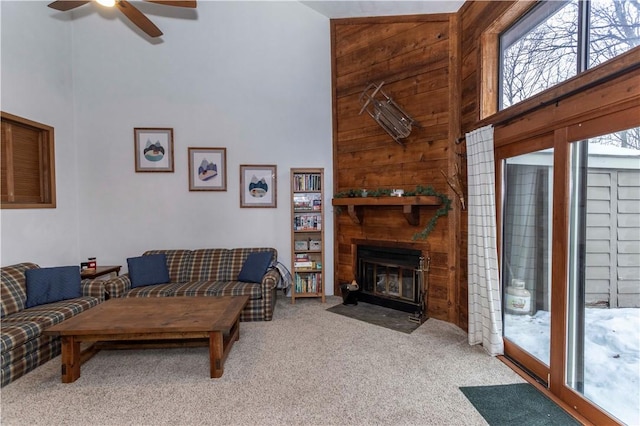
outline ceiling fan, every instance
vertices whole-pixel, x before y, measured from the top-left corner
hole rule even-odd
[[[157,37],[163,34],[161,30],[138,9],[128,1],[124,0],[95,0],[99,3],[105,6],[110,7],[116,6],[130,21],[151,37]],[[48,7],[61,11],[67,11],[91,2],[91,0],[80,1],[60,0],[48,4]],[[151,3],[155,3],[164,5],[191,8],[196,8],[198,2],[187,0],[145,0]]]

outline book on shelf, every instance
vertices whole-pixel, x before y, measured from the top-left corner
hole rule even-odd
[[[321,274],[317,273],[313,273],[303,275],[295,273],[295,293],[317,293],[322,291],[322,281]]]
[[[294,217],[294,230],[298,231],[305,230],[321,230],[322,224],[322,216],[315,214],[308,214],[304,213]]]
[[[293,206],[296,211],[308,210],[312,211],[317,211],[321,210],[322,203],[321,196],[318,192],[317,194],[311,193],[312,194],[307,193],[303,194],[295,194],[293,198]]]
[[[293,184],[296,191],[320,191],[321,189],[322,182],[319,174],[303,173],[305,174],[297,174],[294,176],[294,180]]]

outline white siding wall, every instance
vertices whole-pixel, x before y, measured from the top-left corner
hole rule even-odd
[[[613,307],[640,307],[640,172],[629,170],[616,170],[598,169],[589,173],[587,195],[587,236],[586,303],[590,305],[599,305]]]

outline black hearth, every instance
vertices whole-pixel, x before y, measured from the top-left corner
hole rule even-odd
[[[421,251],[412,249],[395,247],[357,245],[357,280],[360,286],[359,301],[366,302],[410,313],[420,312],[422,308],[421,294],[422,280],[421,258],[424,263]]]

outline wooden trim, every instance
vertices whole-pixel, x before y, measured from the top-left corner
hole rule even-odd
[[[337,68],[336,47],[336,28],[337,22],[334,20],[330,20],[331,77],[332,120],[332,164],[338,165],[338,127],[337,94],[337,79],[336,72]],[[339,272],[339,226],[337,222],[337,215],[332,212],[333,216],[332,220],[333,224],[333,244],[334,248],[333,259],[333,286],[335,295],[340,295],[340,287],[338,274]],[[333,180],[333,190],[332,194],[338,193],[338,172],[337,167],[332,167]],[[324,205],[322,209],[328,209]]]
[[[418,195],[416,196],[406,196],[396,197],[392,196],[382,197],[366,197],[344,198],[334,198],[332,201],[332,205],[337,206],[347,206],[351,205],[358,206],[404,206],[408,205],[425,206],[439,206],[441,202],[440,198],[435,196]]]
[[[499,61],[500,55],[499,34],[512,25],[533,7],[538,2],[533,0],[516,1],[499,17],[487,27],[480,37],[479,61],[480,67],[477,85],[479,89],[479,119],[484,119],[498,112],[499,80]]]
[[[346,18],[334,18],[330,19],[331,25],[346,25],[369,24],[389,24],[404,23],[427,22],[448,21],[451,15],[457,15],[457,13],[442,13],[438,14],[414,14],[406,15],[384,16],[368,17]]]
[[[448,176],[452,176],[462,171],[462,164],[460,153],[461,148],[453,138],[461,133],[461,62],[457,59],[461,57],[462,47],[461,35],[462,31],[460,15],[456,14],[450,17],[449,22],[450,31],[449,44],[449,132],[448,167]],[[448,186],[449,198],[453,200],[452,208],[448,215],[449,241],[450,248],[448,252],[447,265],[449,270],[448,279],[448,322],[459,325],[460,303],[460,288],[459,281],[460,277],[461,241],[461,227],[462,206],[452,188]]]
[[[637,75],[636,71],[640,70],[640,63],[637,58],[640,53],[640,46],[629,51],[600,65],[583,72],[559,85],[546,90],[530,98],[485,118],[476,123],[476,127],[481,127],[488,124],[501,125],[507,125],[514,121],[546,107],[571,97],[602,85],[625,75]]]
[[[617,111],[576,124],[568,126],[567,133],[568,142],[571,142],[603,135],[635,127],[640,127],[640,112],[638,109],[640,106],[640,100],[633,102],[625,109]],[[620,108],[626,105],[619,105]]]
[[[369,197],[347,198],[336,198],[331,201],[334,206],[347,206],[347,212],[354,224],[363,224],[364,213],[363,208],[368,207],[382,206],[386,207],[393,206],[401,206],[403,214],[409,225],[415,226],[419,226],[419,215],[418,206],[437,206],[441,204],[441,200],[435,196],[420,196],[390,197]]]
[[[6,177],[3,177],[6,179],[7,191],[7,196],[8,202],[15,202],[15,196],[14,189],[15,185],[14,172],[14,166],[13,161],[6,160]],[[5,152],[2,154],[5,155],[5,159],[13,158],[13,146],[12,125],[7,121],[4,125],[4,137],[7,142],[5,146]]]
[[[480,67],[480,72],[478,73],[479,101],[479,111],[480,119],[490,116],[498,111],[499,77],[499,63],[497,59],[499,56],[499,51],[498,34],[494,32],[486,32],[481,35],[480,47],[479,51],[481,56],[479,61]]]
[[[543,381],[548,387],[550,374],[549,366],[545,364],[520,347],[516,343],[512,342],[505,336],[504,343],[504,354],[517,361],[518,368],[522,369],[524,371],[529,373]]]
[[[575,93],[572,97],[546,107],[533,110],[526,116],[496,125],[495,130],[495,144],[496,148],[506,144],[513,143],[525,135],[530,137],[552,132],[562,127],[577,125],[595,118],[625,110],[640,108],[640,67],[617,79],[612,80],[587,90]]]

